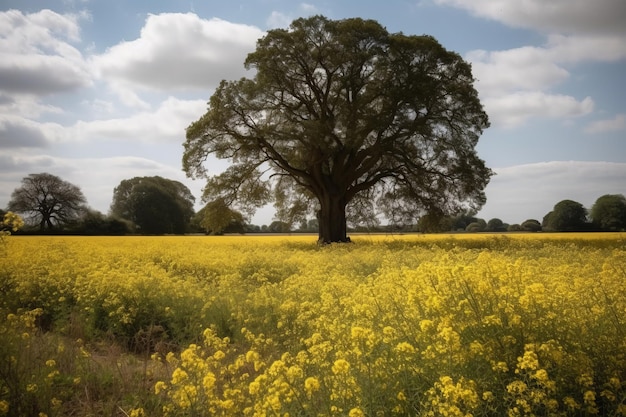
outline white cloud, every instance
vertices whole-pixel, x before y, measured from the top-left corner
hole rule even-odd
[[[520,1],[498,0],[434,0],[437,4],[448,5],[466,10],[477,16],[497,21],[509,26],[539,31],[546,35],[546,43],[540,46],[528,46],[501,51],[490,51],[478,50],[469,52],[466,57],[472,64],[473,72],[477,80],[476,86],[487,108],[494,126],[502,125],[507,127],[518,126],[534,117],[567,118],[588,114],[593,108],[592,98],[581,99],[551,92],[555,87],[572,77],[569,65],[587,62],[613,62],[626,59],[626,47],[625,34],[626,8],[621,0],[599,0],[591,2],[586,0],[528,0]]]
[[[589,36],[585,35],[571,36],[567,36],[560,34],[549,34],[545,50],[549,57],[556,62],[565,63],[575,63],[588,61],[605,62],[611,62],[621,60],[626,58],[626,38],[624,35],[618,36]]]
[[[48,141],[37,123],[31,121],[26,119],[15,117],[0,116],[0,149],[5,150],[15,148],[45,147]]]
[[[469,52],[466,57],[472,64],[472,69],[481,93],[487,96],[501,94],[505,92],[524,90],[536,90],[543,89],[563,81],[569,77],[569,72],[555,63],[548,52],[542,48],[528,46],[509,50],[488,52],[483,50],[477,50]]]
[[[549,0],[525,0],[521,1],[499,0],[435,0],[436,3],[448,5],[464,9],[477,16],[501,22],[511,26],[532,29],[547,32],[604,34],[608,33],[621,34],[626,33],[626,9],[623,0]]]
[[[202,100],[183,100],[169,96],[154,112],[142,111],[125,118],[115,118],[91,121],[80,121],[62,134],[78,141],[86,141],[105,138],[110,140],[125,141],[161,142],[166,141],[183,141],[185,137],[185,130],[189,124],[203,115],[206,111],[206,102]]]
[[[0,155],[0,182],[10,182],[17,184],[24,177],[31,173],[36,173],[43,172],[55,166],[55,158],[47,155],[40,155],[20,154],[16,151],[11,154],[4,154]],[[9,187],[1,187],[6,193],[12,189]]]
[[[612,119],[599,120],[591,123],[585,128],[585,132],[591,134],[596,134],[600,133],[617,131],[626,130],[626,114],[618,114]]]
[[[528,46],[500,51],[472,50],[465,56],[472,64],[472,69],[481,93],[486,95],[499,94],[509,91],[546,89],[565,81],[570,77],[570,72],[562,65],[593,61],[615,61],[626,58],[626,43],[623,39],[609,38],[569,37],[555,34],[549,36],[546,44],[542,47]]]
[[[12,94],[23,94],[42,95],[73,90],[91,85],[92,78],[88,66],[79,50],[70,44],[80,42],[79,15],[63,15],[47,10],[25,15],[21,11],[10,10],[0,13],[0,90]]]
[[[133,41],[123,42],[110,48],[103,54],[93,58],[94,67],[102,79],[113,84],[117,92],[125,91],[127,102],[137,101],[138,105],[143,103],[132,90],[152,90],[163,91],[199,89],[203,91],[216,87],[222,79],[236,79],[246,74],[243,64],[247,54],[255,49],[256,41],[265,33],[256,27],[232,23],[218,19],[205,20],[192,13],[167,13],[156,15],[149,15],[139,37]]]
[[[14,149],[28,147],[35,147],[44,148],[56,143],[99,141],[103,140],[121,143],[138,142],[160,143],[167,142],[182,142],[185,138],[185,130],[189,124],[203,115],[206,111],[206,102],[202,100],[182,100],[174,97],[170,97],[165,100],[153,111],[140,111],[125,118],[110,118],[88,121],[79,121],[71,126],[64,126],[57,123],[38,121],[11,115],[0,115],[0,148],[9,148]],[[110,111],[112,104],[105,102],[94,104],[104,107],[103,111]]]
[[[11,95],[7,94],[3,95],[0,91],[0,114],[7,116],[9,115],[14,116],[28,118],[37,118],[44,113],[53,114],[59,114],[63,112],[61,108],[47,104],[43,104],[37,97],[25,95]]]
[[[496,96],[487,97],[482,101],[493,125],[509,128],[520,126],[532,118],[568,119],[589,114],[593,111],[594,103],[590,96],[580,101],[571,96],[548,94],[538,91],[530,91],[526,92],[518,92]]]
[[[52,122],[42,122],[18,116],[5,114],[0,116],[0,148],[4,148],[11,151],[22,148],[44,148],[48,147],[56,141],[64,139],[66,133],[63,126]]]
[[[508,223],[520,223],[529,218],[540,220],[560,201],[566,199],[577,201],[587,208],[591,207],[597,198],[605,194],[626,194],[626,185],[623,180],[626,176],[626,163],[571,161],[553,161],[513,166],[495,169],[496,174],[486,189],[487,203],[478,215],[486,219],[497,217]]]

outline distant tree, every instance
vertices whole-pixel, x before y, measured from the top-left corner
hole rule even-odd
[[[487,222],[485,230],[487,231],[494,232],[503,232],[507,230],[507,226],[501,219],[497,218],[492,218]]]
[[[257,44],[256,51],[247,56],[245,67],[254,69],[254,77],[222,82],[211,97],[208,112],[187,128],[183,167],[189,176],[207,178],[206,192],[209,200],[221,197],[242,211],[255,209],[273,200],[279,205],[288,204],[291,210],[316,211],[319,222],[319,240],[323,242],[347,242],[347,224],[352,214],[363,217],[359,210],[377,210],[394,224],[410,224],[422,213],[437,209],[449,213],[482,207],[486,199],[484,190],[492,174],[474,150],[480,136],[489,123],[475,88],[471,67],[459,54],[446,50],[431,36],[410,36],[400,33],[390,33],[377,22],[358,18],[334,21],[321,16],[294,20],[289,29],[272,29]],[[231,164],[221,175],[209,176],[204,164],[209,156],[230,160]]]
[[[466,230],[467,226],[478,221],[479,219],[475,217],[472,213],[466,213],[462,213],[452,218],[450,230],[455,231],[462,231]]]
[[[521,225],[521,230],[526,231],[533,232],[537,232],[542,230],[542,228],[541,224],[538,220],[532,219],[526,219]]]
[[[512,232],[518,232],[523,230],[520,224],[512,224],[508,226],[507,231]]]
[[[259,233],[261,232],[261,228],[259,225],[251,224],[246,224],[244,227],[244,233]]]
[[[183,233],[187,232],[192,217],[194,213],[193,206],[195,198],[184,184],[177,181],[163,178],[159,176],[151,177],[137,177],[122,181],[114,190],[110,213],[114,216],[129,220],[137,226],[139,232],[146,234]]]
[[[95,210],[87,210],[79,220],[76,226],[76,232],[89,235],[122,235],[130,233],[132,230],[132,224],[128,221],[111,216],[107,216]]]
[[[598,198],[592,207],[590,213],[592,223],[603,230],[614,231],[626,230],[626,198],[622,194],[614,195],[607,194]]]
[[[582,231],[587,230],[587,210],[579,203],[572,200],[562,200],[554,206],[554,210],[545,215],[542,222],[543,229],[551,231]]]
[[[242,214],[230,208],[222,198],[208,203],[194,216],[195,222],[199,224],[203,231],[208,234],[219,235],[226,233],[243,233],[245,224],[244,218]]]
[[[8,210],[21,214],[26,223],[39,226],[39,230],[43,231],[62,227],[76,221],[86,209],[86,200],[80,188],[54,175],[46,173],[31,174],[22,179],[22,186],[14,190],[8,205]]]
[[[473,222],[466,226],[465,231],[474,233],[477,232],[481,232],[486,230],[487,224],[483,219],[477,219],[477,221]]]
[[[454,221],[452,217],[442,215],[441,213],[428,213],[418,219],[416,228],[418,232],[425,233],[436,233],[445,232],[451,230],[453,221]]]
[[[280,221],[276,220],[278,221],[274,221],[268,226],[267,231],[270,233],[287,233],[291,231],[288,223]]]

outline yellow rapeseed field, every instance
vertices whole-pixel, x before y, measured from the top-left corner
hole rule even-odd
[[[0,415],[60,416],[65,415],[106,415],[93,404],[105,402],[103,346],[117,346],[136,360],[141,380],[133,386],[129,366],[116,359],[110,379],[123,385],[125,392],[107,401],[114,406],[107,415],[164,416],[625,416],[626,410],[626,234],[401,235],[356,235],[352,244],[316,246],[315,236],[7,237],[0,248]]]

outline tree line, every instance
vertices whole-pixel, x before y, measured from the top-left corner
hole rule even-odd
[[[124,180],[114,189],[112,202],[108,213],[104,214],[90,208],[83,193],[79,187],[49,173],[29,174],[22,181],[21,186],[14,190],[6,210],[0,210],[0,215],[10,212],[19,213],[25,221],[24,233],[68,233],[100,235],[141,234],[174,234],[197,233],[213,234],[236,233],[256,233],[319,232],[319,219],[306,219],[296,223],[283,219],[261,226],[249,224],[243,214],[233,209],[222,199],[210,202],[195,213],[195,198],[189,189],[180,182],[158,176],[133,178]],[[561,200],[542,220],[528,219],[518,224],[507,224],[497,218],[486,220],[477,217],[469,211],[452,216],[423,215],[414,223],[393,223],[382,225],[378,222],[359,222],[349,223],[349,230],[359,232],[419,232],[423,233],[458,232],[620,231],[626,230],[626,198],[620,194],[607,194],[598,198],[590,209],[573,200]]]

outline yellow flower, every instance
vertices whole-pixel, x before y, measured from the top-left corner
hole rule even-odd
[[[215,385],[216,379],[215,375],[211,372],[208,372],[203,378],[203,386],[206,393],[207,393],[211,392]]]
[[[251,363],[253,363],[259,360],[260,356],[258,352],[251,350],[250,350],[246,353],[245,358],[246,358],[246,362]]]
[[[292,366],[290,366],[287,370],[287,375],[291,381],[302,378],[303,374],[303,369],[296,365]]]
[[[259,392],[260,388],[260,383],[256,380],[250,383],[248,388],[249,392],[251,395],[255,395]]]
[[[507,391],[511,394],[519,394],[525,392],[527,388],[527,386],[523,381],[517,380],[516,380],[507,385]]]
[[[157,381],[154,386],[155,394],[161,394],[159,393],[167,389],[167,384],[163,381]]]
[[[576,400],[571,397],[568,396],[563,399],[563,401],[564,405],[570,410],[576,410],[580,408],[580,406],[576,401]]]
[[[508,366],[506,362],[501,361],[492,365],[492,370],[498,372],[508,372]]]
[[[136,409],[132,409],[129,414],[129,417],[145,417],[145,413],[143,408],[138,408]]]
[[[420,328],[422,332],[426,332],[430,330],[434,326],[434,322],[432,320],[428,320],[427,319],[420,321]]]
[[[337,359],[334,363],[332,367],[332,372],[335,374],[341,374],[346,373],[349,371],[350,365],[346,360],[342,359]]]
[[[415,350],[414,346],[407,342],[400,342],[395,348],[395,350],[401,353],[408,354],[414,354]]]
[[[308,377],[304,382],[304,386],[307,393],[310,395],[314,392],[318,391],[320,388],[320,383],[318,379],[314,377]]]
[[[532,350],[525,350],[523,357],[518,357],[518,363],[516,373],[520,373],[520,370],[534,370],[538,369],[539,365],[537,354]],[[528,349],[532,349],[533,347],[532,345],[528,345],[524,348]]]
[[[9,402],[5,400],[0,400],[0,414],[3,415],[8,413],[10,406]]]
[[[272,410],[276,412],[280,410],[282,405],[279,397],[278,394],[273,394],[275,395],[270,396],[267,401]]]
[[[365,417],[365,415],[361,409],[357,407],[358,408],[353,408],[349,411],[348,416],[351,417]]]
[[[595,392],[588,390],[589,391],[585,391],[583,395],[584,403],[590,405],[595,405],[596,395],[595,397]]]
[[[176,368],[172,374],[171,384],[176,385],[188,379],[188,374],[183,370],[179,368]]]

